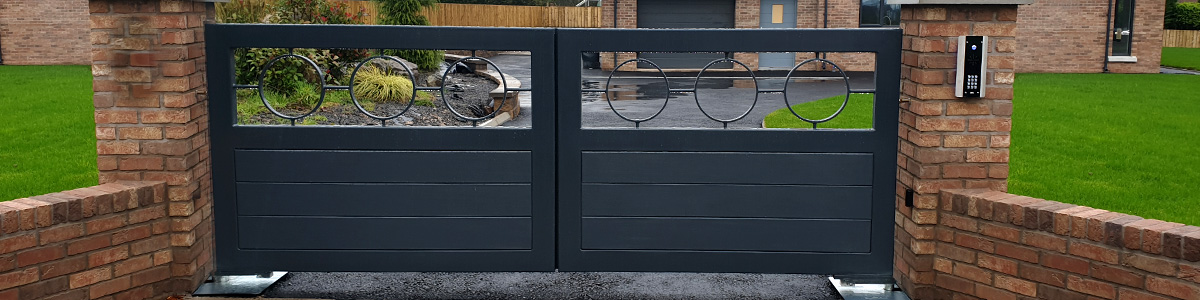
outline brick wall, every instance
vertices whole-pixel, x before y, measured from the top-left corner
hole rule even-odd
[[[1018,30],[1022,33],[1017,43],[1028,52],[1015,61],[1017,72],[1088,73],[1100,73],[1103,66],[1108,0],[1040,0],[1019,8]],[[1161,59],[1162,21],[1166,3],[1162,1],[1138,1],[1135,10],[1134,46],[1133,55],[1139,59],[1136,63],[1111,62],[1109,66],[1110,72],[1125,73],[1157,73]],[[797,0],[797,28],[823,28],[825,1],[829,1],[829,28],[859,28],[859,0]],[[734,0],[736,4],[735,28],[758,28],[758,12],[761,0]],[[869,53],[828,54],[829,59],[848,70],[857,71],[873,71],[874,59]],[[619,9],[618,28],[636,28],[636,0],[623,0]],[[605,27],[612,28],[612,4],[606,1],[602,19]],[[734,57],[756,69],[757,59],[756,54],[738,54]],[[608,71],[613,67],[611,56],[603,56],[602,67]],[[808,53],[798,53],[796,63],[814,57]],[[623,57],[633,58],[631,54]]]
[[[166,181],[167,210],[170,221],[170,245],[174,254],[171,266],[175,290],[194,289],[212,270],[211,174],[209,165],[208,124],[205,92],[203,22],[211,17],[211,3],[171,0],[91,0],[90,5],[92,65],[99,176],[101,183],[123,180]]]
[[[161,182],[118,182],[4,202],[0,202],[0,299],[135,299],[164,298],[168,295],[181,293],[170,284],[172,262],[175,254],[170,247],[171,220],[167,218],[166,186]]]
[[[1018,72],[1073,73],[1098,73],[1103,71],[1108,21],[1107,14],[1108,0],[1040,0],[1019,9],[1020,19],[1018,31],[1022,32],[1018,42],[1025,53],[1018,62]],[[1161,57],[1163,16],[1165,12],[1165,1],[1136,1],[1132,56],[1139,58],[1137,63],[1126,63],[1113,62],[1108,65],[1111,72],[1126,73],[1158,73]]]
[[[90,62],[88,57],[89,49],[87,30],[88,26],[87,15],[87,0],[0,0],[0,57],[6,65],[52,65],[65,64],[84,65]]]
[[[619,5],[614,10],[615,1],[603,1],[602,6],[602,24],[603,28],[613,28],[614,11],[616,14],[616,28],[624,28],[628,29],[637,28],[637,0],[620,1]],[[636,58],[636,54],[627,52],[616,53],[615,61],[612,52],[605,52],[600,54],[600,61],[602,70],[612,70],[619,64],[628,60]],[[636,63],[629,63],[622,67],[622,71],[636,70]]]
[[[797,28],[823,28],[825,1],[829,1],[829,28],[859,28],[860,0],[797,0]],[[735,3],[734,28],[760,28],[761,0],[731,0]],[[829,53],[826,57],[847,71],[874,71],[874,55],[869,53]],[[617,28],[637,28],[637,0],[621,0],[617,9]],[[614,63],[611,53],[601,53],[601,69],[612,70],[617,63],[637,57],[632,53],[618,53],[618,61]],[[758,70],[758,57],[756,53],[735,53],[733,58],[744,63],[753,70]],[[613,1],[603,2],[602,27],[613,28]],[[815,56],[811,53],[796,53],[796,64]],[[822,64],[809,64],[800,70],[818,70],[822,68]],[[636,69],[632,63],[621,69],[627,71]],[[827,71],[833,69],[826,66]],[[742,69],[738,66],[735,70]]]
[[[933,263],[935,285],[944,291],[943,299],[1014,299],[1029,298],[1064,300],[1107,299],[1128,300],[1175,299],[1200,299],[1200,227],[1149,219],[1080,206],[986,190],[946,190],[940,196],[942,207],[934,233],[937,239]]]
[[[898,171],[895,258],[895,277],[914,299],[951,299],[935,283],[934,257],[937,252],[936,228],[939,218],[938,193],[944,189],[981,188],[1005,190],[1007,183],[1010,134],[1013,99],[1012,90],[1016,39],[1017,5],[904,5],[901,12],[901,24],[904,34],[901,75],[902,100],[900,108]],[[960,35],[990,35],[988,73],[983,83],[987,88],[985,99],[957,99],[954,94],[957,58],[957,40]],[[905,207],[906,189],[913,189],[913,207]]]

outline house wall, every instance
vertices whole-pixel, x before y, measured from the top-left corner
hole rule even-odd
[[[1019,10],[1018,29],[1021,33],[1017,42],[1026,54],[1018,59],[1018,72],[1044,73],[1098,73],[1103,71],[1108,24],[1108,0],[1037,0],[1034,4],[1021,6]],[[1135,18],[1132,55],[1137,57],[1137,63],[1110,62],[1109,71],[1119,73],[1158,73],[1163,39],[1163,19],[1166,2],[1151,0],[1135,2]]]
[[[0,0],[0,57],[5,65],[48,65],[71,64],[78,65],[89,64],[90,43],[88,41],[88,0]]]
[[[797,0],[797,28],[823,28],[825,24],[825,1],[829,2],[828,28],[859,28],[859,10],[860,0]],[[874,71],[873,53],[827,53],[824,57],[841,67],[846,71]],[[735,14],[735,28],[751,29],[760,27],[760,9],[761,0],[734,0],[736,5]],[[620,0],[618,4],[616,28],[637,28],[637,0]],[[637,57],[632,53],[618,53],[618,62],[612,62],[612,53],[601,53],[601,67],[605,70],[611,70],[622,61]],[[613,1],[603,1],[602,27],[614,29],[613,16]],[[734,58],[750,67],[753,71],[758,69],[758,55],[754,53],[735,53]],[[796,63],[816,57],[813,53],[796,53]],[[802,70],[832,69],[831,67],[818,64],[805,65]],[[631,63],[621,70],[634,70]]]
[[[1104,67],[1108,0],[1037,0],[1034,4],[1019,6],[1018,31],[1022,32],[1017,42],[1026,54],[1015,59],[1017,72],[1048,73],[1103,73]],[[1135,9],[1134,48],[1133,55],[1137,57],[1137,63],[1110,62],[1109,71],[1119,73],[1157,73],[1160,63],[1163,34],[1162,23],[1165,7],[1164,1],[1138,1]],[[828,28],[859,28],[859,0],[829,0]],[[797,28],[825,28],[825,0],[797,0]],[[824,56],[848,71],[872,71],[874,67],[873,55],[868,53],[829,53]],[[735,28],[759,28],[760,0],[736,0]],[[622,0],[618,9],[618,28],[637,28],[637,0]],[[754,69],[758,66],[757,53],[738,53],[734,57]],[[613,28],[612,1],[604,1],[604,27]],[[613,64],[611,56],[604,56],[608,61],[602,61],[603,68],[611,71]],[[797,63],[815,56],[811,53],[798,53]],[[626,60],[636,57],[630,53],[621,56]],[[810,70],[821,67],[817,65],[803,68]]]

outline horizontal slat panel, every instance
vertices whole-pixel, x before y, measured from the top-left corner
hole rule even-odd
[[[537,130],[525,129],[515,129],[508,127],[403,127],[353,126],[239,126],[230,127],[229,141],[236,149],[297,149],[320,150],[396,150],[419,151],[454,150],[469,151],[523,151],[532,149]]]
[[[238,275],[255,274],[277,270],[287,270],[295,272],[551,272],[555,271],[553,248],[546,248],[539,250],[509,250],[453,251],[436,250],[424,251],[357,250],[327,250],[321,251],[299,250],[273,250],[239,249],[239,256],[215,261],[217,275]]]
[[[531,216],[531,192],[529,184],[465,184],[457,185],[435,184],[297,184],[275,183],[237,183],[238,215],[301,216],[376,216],[409,217],[421,216],[438,217],[463,216]]]
[[[558,270],[564,272],[689,272],[716,273],[767,273],[786,274],[871,275],[878,274],[880,278],[890,278],[893,265],[892,256],[888,255],[861,253],[770,252],[734,251],[677,251],[613,250],[584,250],[579,253],[581,260],[559,263]]]
[[[867,130],[797,130],[752,129],[744,130],[737,129],[717,130],[671,129],[593,129],[589,128],[579,131],[580,148],[586,151],[681,151],[774,152],[833,152],[837,153],[850,152],[866,153],[880,150],[879,145],[885,132]]]
[[[870,219],[871,187],[771,185],[647,185],[625,184],[584,184],[583,189],[583,216],[683,217],[742,217],[787,218],[855,219]]]
[[[870,221],[850,220],[811,220],[704,218],[584,218],[582,225],[582,247],[586,250],[697,250],[720,251],[783,251],[806,252],[870,252]]]
[[[529,183],[531,176],[531,153],[522,151],[493,151],[489,152],[443,151],[422,152],[414,151],[296,151],[274,150],[235,150],[237,180],[241,182],[368,182],[383,183],[387,182],[410,183]]]
[[[741,184],[804,184],[827,185],[871,185],[872,154],[826,153],[712,153],[690,152],[584,152],[582,156],[583,166],[583,182],[590,183],[718,183]]]
[[[532,249],[531,219],[518,217],[496,218],[375,218],[361,217],[357,218],[335,217],[238,217],[239,242],[240,248],[257,249],[355,250],[505,250]]]

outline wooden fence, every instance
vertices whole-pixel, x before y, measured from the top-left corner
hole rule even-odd
[[[1164,47],[1200,48],[1200,30],[1164,30],[1164,35],[1163,39],[1164,43]]]
[[[424,14],[430,21],[432,25],[443,26],[473,26],[496,27],[556,27],[597,28],[602,26],[600,21],[602,12],[600,7],[539,6],[487,5],[442,3],[430,9],[425,10]]]
[[[559,27],[582,28],[601,28],[601,19],[602,9],[598,7],[548,6],[485,5],[441,3],[422,12],[430,21],[431,25],[440,26],[516,27]],[[331,0],[346,6],[348,12],[364,12],[364,24],[378,24],[378,8],[376,2],[357,0]]]

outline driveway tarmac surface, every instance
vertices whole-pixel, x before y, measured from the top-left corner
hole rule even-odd
[[[263,298],[373,299],[637,299],[798,299],[809,300],[840,299],[831,285],[823,276],[782,274],[650,273],[584,273],[562,272],[532,273],[315,273],[295,272],[289,274],[266,291]]]

